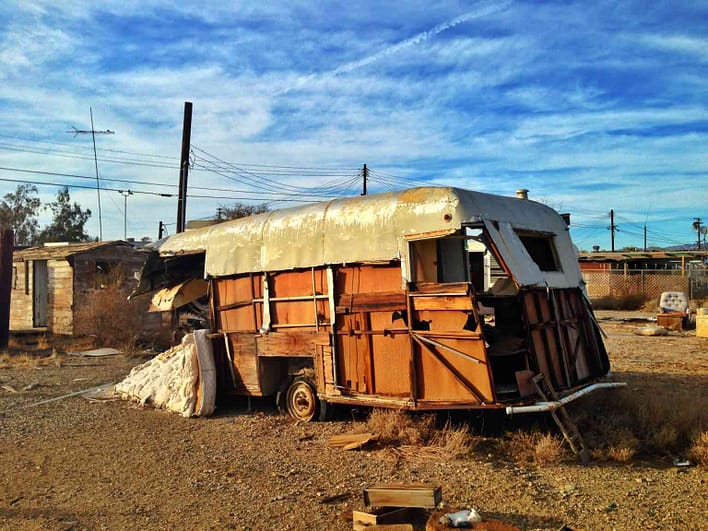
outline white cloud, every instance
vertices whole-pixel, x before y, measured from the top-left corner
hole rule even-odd
[[[666,35],[648,34],[646,35],[640,35],[635,38],[635,41],[652,48],[673,52],[678,52],[685,55],[703,62],[708,61],[708,38],[677,34]]]

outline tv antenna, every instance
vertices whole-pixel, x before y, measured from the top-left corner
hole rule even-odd
[[[115,132],[109,129],[103,130],[96,130],[95,131],[92,110],[91,106],[90,108],[91,130],[81,130],[72,125],[72,131],[65,131],[68,133],[74,133],[74,138],[80,134],[91,134],[93,143],[94,160],[95,164],[96,184],[98,206],[99,228],[99,241],[102,241],[102,217],[101,206],[100,183],[98,166],[97,161],[97,157],[95,135],[98,134],[115,134]]]

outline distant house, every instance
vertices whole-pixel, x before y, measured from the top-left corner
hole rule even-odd
[[[10,330],[45,329],[48,333],[70,335],[89,332],[81,329],[74,319],[76,310],[109,280],[110,275],[120,267],[129,283],[134,284],[134,275],[142,266],[145,255],[130,244],[122,241],[106,241],[70,244],[47,244],[15,251],[13,255],[13,272],[11,296]]]

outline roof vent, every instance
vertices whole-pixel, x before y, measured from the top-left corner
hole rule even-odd
[[[516,197],[520,199],[527,200],[528,198],[528,189],[518,189],[516,192]]]

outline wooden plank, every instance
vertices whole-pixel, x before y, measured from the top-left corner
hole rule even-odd
[[[428,484],[422,484],[418,483],[406,484],[380,484],[364,489],[364,501],[367,506],[404,507],[435,508],[442,500],[442,494],[441,487]]]
[[[538,371],[550,376],[550,370],[540,330],[534,327],[539,321],[533,292],[527,292],[524,297],[524,309],[526,320],[530,333],[530,345],[532,349],[536,363],[536,367]]]
[[[290,332],[273,332],[256,337],[257,352],[259,357],[313,357],[315,354],[315,344],[329,344],[329,334],[325,332],[300,332],[292,331]]]
[[[404,310],[406,307],[405,294],[402,292],[384,292],[380,293],[351,293],[339,295],[336,299],[336,313],[353,313],[365,311],[389,311]]]
[[[364,433],[354,433],[335,435],[330,438],[326,444],[330,447],[341,448],[345,450],[350,450],[362,447],[368,443],[379,439],[379,435],[368,432]]]
[[[255,338],[252,333],[233,333],[227,335],[230,342],[230,347],[233,358],[233,363],[236,381],[234,383],[235,391],[259,396],[261,393]]]
[[[438,294],[443,293],[448,294],[455,293],[453,294],[468,295],[469,293],[470,285],[466,282],[457,282],[453,283],[420,283],[416,284],[416,290],[411,294]]]
[[[422,297],[412,297],[413,310],[455,310],[470,311],[474,310],[474,305],[472,300],[468,295],[456,296],[448,296]]]
[[[560,349],[558,345],[558,341],[555,326],[552,328],[545,328],[542,333],[544,334],[548,356],[552,370],[553,382],[556,389],[564,387],[565,381],[560,358]],[[544,292],[536,292],[535,296],[540,312],[540,317],[542,322],[555,324],[551,312],[549,303]]]
[[[354,510],[352,514],[353,527],[354,531],[376,531],[374,530],[402,531],[405,529],[413,530],[412,525],[405,523],[414,516],[411,508],[399,508],[383,507],[366,511]]]

